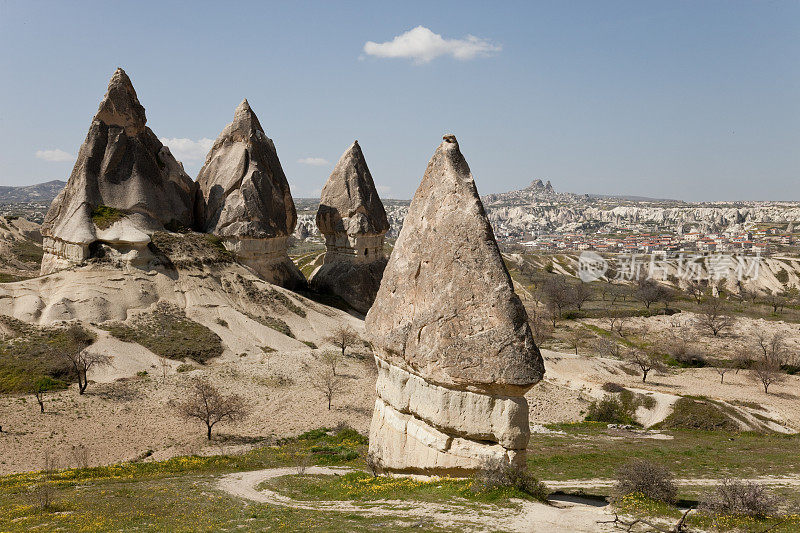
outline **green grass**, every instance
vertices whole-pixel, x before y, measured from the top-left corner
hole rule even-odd
[[[127,215],[124,211],[108,206],[100,204],[91,211],[91,218],[96,227],[102,230],[108,228],[116,222],[125,217]]]
[[[181,360],[190,359],[200,363],[222,354],[224,350],[220,337],[206,327],[189,319],[177,308],[160,303],[154,312],[134,318],[130,323],[115,323],[103,327],[114,336],[124,341],[138,343],[156,354],[170,359]]]
[[[686,522],[687,527],[692,530],[715,531],[723,531],[760,532],[768,531],[775,532],[785,532],[800,531],[800,515],[796,514],[762,519],[742,516],[705,513],[701,511],[693,511],[688,516]],[[683,512],[675,507],[667,504],[649,499],[640,494],[629,494],[613,504],[618,512],[629,517],[647,519],[659,518],[674,525],[681,517]]]
[[[32,326],[7,316],[0,316],[0,322],[12,332],[11,337],[0,342],[0,394],[19,393],[29,392],[33,383],[45,377],[52,379],[50,389],[63,388],[76,379],[74,372],[65,359],[60,357],[59,353],[70,341],[65,328]]]
[[[673,407],[673,412],[664,420],[658,424],[658,428],[665,429],[692,429],[708,431],[721,430],[734,432],[739,430],[739,425],[730,412],[711,401],[703,399],[688,397],[683,397],[676,401]]]
[[[776,465],[780,465],[780,474],[800,475],[800,435],[764,434],[744,432],[682,430],[669,431],[672,440],[656,440],[608,429],[604,423],[585,422],[580,424],[564,424],[548,426],[563,431],[564,435],[534,433],[530,438],[528,461],[529,469],[538,479],[560,481],[595,478],[613,478],[618,467],[633,458],[645,458],[664,464],[678,477],[708,477],[713,478],[736,477],[748,478],[761,476],[768,472],[775,472]]]
[[[317,501],[347,501],[396,500],[463,504],[469,502],[478,502],[511,505],[508,498],[532,499],[529,495],[511,488],[486,490],[473,489],[473,481],[466,479],[439,479],[420,481],[405,477],[374,477],[366,472],[355,471],[340,476],[324,475],[284,476],[266,481],[261,486],[298,500]]]
[[[207,457],[189,456],[148,463],[128,463],[94,468],[63,470],[47,475],[35,472],[0,477],[0,530],[14,532],[66,530],[94,532],[143,530],[152,531],[221,531],[245,528],[249,531],[311,531],[328,532],[357,531],[370,532],[386,528],[387,517],[371,517],[347,513],[310,511],[270,506],[232,497],[215,487],[219,476],[232,472],[292,465],[292,456],[286,452],[290,447],[307,451],[312,463],[333,464],[353,467],[363,465],[364,436],[356,440],[346,428],[338,432],[323,430],[285,441],[281,447],[265,446],[240,455],[224,455]],[[316,453],[311,448],[336,442],[357,451],[355,459],[349,460]],[[36,505],[35,490],[42,483],[53,491],[54,506],[43,511]],[[419,531],[419,519],[410,517],[391,520],[392,531]],[[446,531],[431,524],[426,524],[425,530]]]

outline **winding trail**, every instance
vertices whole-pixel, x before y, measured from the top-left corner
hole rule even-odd
[[[257,490],[258,485],[267,480],[284,476],[297,474],[297,468],[275,468],[224,475],[218,482],[218,488],[234,496],[251,501],[278,506],[323,512],[359,513],[369,516],[380,516],[401,520],[417,519],[445,527],[458,528],[463,531],[560,532],[573,532],[586,533],[614,531],[610,526],[598,524],[599,520],[607,520],[610,515],[602,507],[563,501],[553,501],[550,505],[524,500],[512,500],[516,508],[501,507],[489,504],[482,504],[469,508],[455,502],[451,504],[396,500],[379,500],[355,503],[346,501],[300,501],[267,489]],[[320,467],[309,467],[304,474],[339,475],[349,472],[350,468]]]

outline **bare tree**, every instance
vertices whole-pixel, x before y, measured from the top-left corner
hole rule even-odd
[[[544,281],[542,289],[543,297],[551,316],[553,323],[555,328],[557,318],[561,317],[565,308],[571,303],[571,290],[568,283],[563,275],[550,277]]]
[[[788,363],[788,359],[789,351],[786,345],[784,335],[778,331],[771,336],[767,335],[765,331],[758,329],[755,333],[754,340],[764,359],[772,359],[778,362],[781,366]]]
[[[568,295],[570,303],[575,306],[579,310],[581,310],[584,303],[592,297],[593,291],[588,283],[581,281],[571,288]]]
[[[735,323],[735,318],[729,314],[722,300],[711,297],[704,300],[696,320],[696,325],[699,329],[716,337],[731,329]]]
[[[773,314],[779,314],[783,309],[787,302],[787,297],[785,293],[780,291],[772,291],[769,289],[765,289],[766,293],[764,297],[764,302],[773,309]]]
[[[624,356],[628,363],[638,368],[642,374],[642,382],[645,383],[648,375],[652,371],[662,371],[666,368],[661,358],[657,353],[647,350],[637,349],[635,348],[628,351]]]
[[[88,380],[87,375],[90,369],[97,367],[106,366],[110,364],[111,358],[104,354],[90,352],[86,349],[95,342],[96,338],[94,334],[77,325],[73,325],[68,328],[65,333],[65,341],[58,346],[54,348],[61,357],[67,360],[77,376],[79,390],[79,394],[84,394],[88,385]]]
[[[750,376],[752,380],[758,383],[763,387],[766,394],[769,394],[769,387],[773,384],[784,381],[786,376],[782,371],[780,361],[771,357],[759,354],[752,363],[750,369]]]
[[[660,300],[663,292],[662,287],[655,281],[648,278],[644,278],[639,281],[636,291],[634,293],[634,297],[643,303],[648,310],[650,305]]]
[[[712,368],[717,372],[720,377],[720,383],[724,383],[724,375],[729,371],[733,370],[733,366],[730,361],[722,359],[715,359],[711,361]]]
[[[770,385],[783,381],[786,377],[782,370],[783,365],[787,363],[789,352],[782,334],[778,332],[770,336],[762,331],[757,331],[754,338],[756,356],[752,360],[750,364],[750,378],[761,385],[768,395]]]
[[[526,307],[528,314],[530,327],[536,344],[539,345],[544,341],[552,338],[553,329],[547,321],[543,318],[542,313],[543,310],[539,307],[538,302],[534,302],[534,303]]]
[[[322,363],[330,368],[333,375],[337,377],[337,367],[343,362],[343,356],[339,352],[328,350],[319,355],[319,359]]]
[[[161,369],[162,373],[162,379],[166,379],[167,374],[170,367],[170,365],[169,361],[166,357],[160,356],[159,357],[159,365]]]
[[[218,422],[236,421],[246,418],[249,413],[249,408],[244,399],[236,394],[224,395],[207,378],[199,377],[193,379],[190,383],[184,400],[178,404],[179,413],[186,419],[198,419],[207,426],[207,438],[211,441],[212,429]]]
[[[707,293],[708,291],[708,286],[705,282],[698,280],[690,280],[684,290],[691,297],[699,304]]]
[[[307,368],[310,375],[310,382],[313,389],[321,393],[327,401],[328,410],[331,410],[333,398],[345,389],[345,384],[343,379],[335,374],[331,366],[326,364],[323,364],[316,368]]]
[[[343,358],[347,349],[348,348],[355,345],[359,340],[359,336],[353,329],[348,326],[338,326],[332,331],[330,335],[326,336],[325,340],[340,349]]]
[[[584,340],[591,336],[589,332],[581,326],[576,326],[568,331],[567,336],[568,341],[570,347],[574,349],[576,355],[578,355],[578,350],[583,344]]]
[[[613,339],[605,337],[598,337],[595,343],[595,347],[597,351],[606,356],[614,358],[622,358],[624,352],[623,345]]]
[[[660,301],[664,306],[665,315],[669,308],[669,304],[676,300],[677,296],[675,293],[675,291],[668,287],[661,287],[660,296]]]
[[[40,408],[41,414],[45,413],[44,400],[45,394],[51,390],[54,384],[53,380],[48,376],[39,376],[31,381],[29,387],[30,391],[34,396]]]

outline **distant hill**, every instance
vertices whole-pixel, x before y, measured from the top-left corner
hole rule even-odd
[[[55,180],[35,185],[23,186],[0,186],[0,204],[33,202],[42,203],[50,203],[55,197],[65,186],[66,182],[59,180]]]

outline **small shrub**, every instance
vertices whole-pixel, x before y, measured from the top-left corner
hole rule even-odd
[[[261,346],[261,351],[262,349],[263,353],[268,354],[276,352],[277,350],[268,346]]]
[[[140,378],[144,378],[148,377],[148,372],[145,370],[141,370],[136,373],[136,376]]]
[[[603,386],[604,390],[620,391],[607,394],[603,399],[594,402],[589,406],[585,420],[615,424],[639,425],[635,420],[635,412],[641,406],[651,410],[655,405],[655,399],[646,395],[632,393],[620,385],[612,383],[608,383]]]
[[[703,512],[731,515],[751,516],[757,518],[764,518],[776,513],[781,502],[780,498],[767,492],[763,486],[755,483],[738,480],[723,480],[723,481],[711,491],[702,496],[700,507]]]
[[[250,313],[246,313],[247,317],[257,322],[291,338],[295,338],[295,336],[287,323],[280,319],[273,317],[261,317]]]
[[[196,369],[197,368],[193,365],[185,363],[179,365],[176,369],[177,372],[180,373],[188,372]]]
[[[490,459],[483,463],[480,469],[475,473],[472,485],[473,490],[481,492],[499,489],[514,489],[540,501],[546,501],[549,494],[547,487],[523,469],[498,459]]]
[[[314,342],[310,341],[300,341],[304,344],[312,349],[317,349],[317,346]]]
[[[221,318],[217,318],[215,321],[217,324],[223,327],[227,328],[229,327],[228,322]]]
[[[623,386],[616,383],[608,382],[603,385],[602,389],[607,392],[612,393],[620,393],[626,390]]]
[[[644,459],[635,459],[621,466],[616,473],[617,482],[614,488],[615,497],[620,498],[633,493],[640,493],[646,497],[651,499],[668,503],[674,502],[677,494],[677,489],[671,473],[666,467]]]

